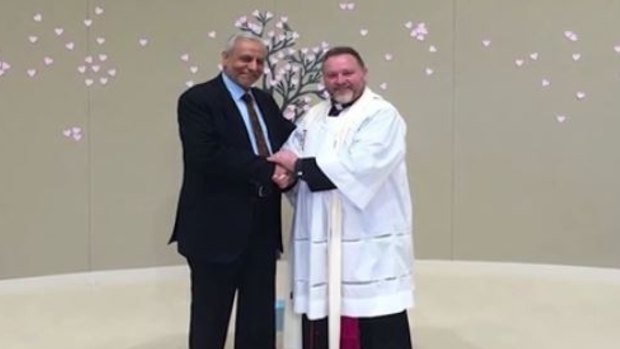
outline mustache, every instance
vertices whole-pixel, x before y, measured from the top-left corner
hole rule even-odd
[[[341,92],[352,91],[353,89],[353,87],[348,85],[344,86],[334,86],[332,89],[333,92]]]

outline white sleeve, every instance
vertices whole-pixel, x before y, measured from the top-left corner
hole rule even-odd
[[[318,166],[336,186],[342,194],[359,208],[363,209],[386,181],[399,163],[404,160],[406,148],[405,138],[406,134],[406,125],[395,108],[390,105],[384,105],[371,115],[363,120],[347,139],[339,151],[322,153],[316,158]]]
[[[303,138],[303,133],[298,126],[289,136],[289,137],[286,142],[282,145],[281,149],[284,149],[289,150],[293,152],[298,156],[300,156],[302,147]]]

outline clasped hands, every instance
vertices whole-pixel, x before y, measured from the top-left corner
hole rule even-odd
[[[274,172],[272,176],[272,181],[281,189],[287,188],[293,183],[295,179],[294,172],[295,164],[297,160],[297,155],[293,152],[289,150],[284,149],[275,153],[266,159],[269,161],[275,163],[275,167]]]

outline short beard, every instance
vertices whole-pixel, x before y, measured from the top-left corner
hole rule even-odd
[[[338,103],[343,104],[351,103],[349,102],[353,101],[354,95],[354,91],[350,89],[344,89],[346,90],[339,91],[332,94],[332,98]]]

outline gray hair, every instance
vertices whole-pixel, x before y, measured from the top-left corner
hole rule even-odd
[[[264,42],[261,38],[256,36],[251,33],[247,32],[240,32],[231,36],[227,41],[224,48],[223,53],[227,54],[231,52],[238,40],[249,40],[254,41],[261,44],[267,51],[267,48]]]

